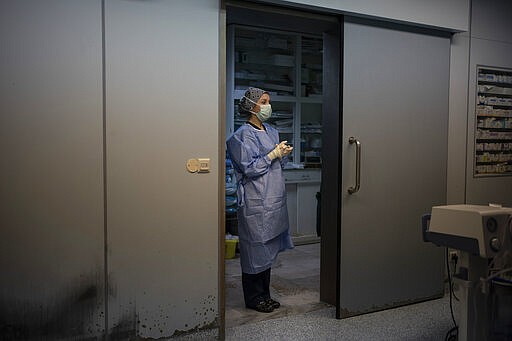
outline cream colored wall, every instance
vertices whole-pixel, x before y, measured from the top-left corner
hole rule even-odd
[[[469,26],[469,5],[471,0],[410,0],[406,1],[400,0],[381,0],[377,1],[373,0],[264,0],[268,2],[296,6],[302,6],[309,8],[339,12],[348,15],[368,17],[384,20],[438,28],[455,32],[467,31]]]
[[[450,102],[449,157],[448,178],[448,187],[447,191],[449,203],[460,203],[487,204],[491,202],[501,203],[508,206],[512,206],[512,179],[508,177],[497,177],[473,178],[474,131],[475,123],[474,117],[476,98],[476,65],[482,65],[512,68],[512,22],[508,17],[512,10],[512,2],[505,0],[486,1],[482,0],[472,0],[471,31],[454,35],[452,39]]]

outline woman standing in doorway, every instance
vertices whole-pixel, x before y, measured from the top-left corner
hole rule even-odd
[[[287,155],[292,151],[293,147],[287,145],[285,141],[279,142],[278,131],[264,122],[270,117],[272,112],[269,94],[263,90],[249,87],[239,102],[239,113],[249,115],[248,121],[237,130],[227,141],[227,148],[229,156],[233,162],[238,184],[237,194],[238,198],[238,227],[241,257],[242,283],[246,307],[262,312],[268,313],[280,307],[279,303],[271,298],[269,289],[271,267],[279,252],[294,247],[289,232],[289,225],[284,178],[282,169],[287,160]]]

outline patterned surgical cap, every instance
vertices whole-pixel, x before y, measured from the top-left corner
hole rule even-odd
[[[249,87],[246,91],[244,96],[240,99],[239,106],[239,111],[243,113],[245,112],[249,112],[253,109],[256,104],[255,104],[260,98],[263,94],[268,92],[261,89],[252,87]]]

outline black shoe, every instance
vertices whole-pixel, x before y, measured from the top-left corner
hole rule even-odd
[[[273,309],[277,309],[281,306],[279,302],[271,298],[270,298],[266,300],[267,304],[268,305],[272,307]]]
[[[259,303],[254,306],[246,306],[247,308],[255,310],[259,312],[265,313],[269,313],[273,312],[274,309],[272,305],[267,301],[260,301]]]

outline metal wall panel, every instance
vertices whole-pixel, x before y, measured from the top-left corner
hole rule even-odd
[[[375,26],[368,22],[346,20],[344,28],[343,134],[343,177],[341,241],[341,271],[340,296],[341,315],[345,317],[441,296],[443,292],[443,249],[422,242],[420,218],[422,214],[429,212],[433,205],[444,204],[446,200],[447,138],[450,39],[446,37],[394,27]],[[362,142],[361,189],[351,196],[346,190],[355,184],[355,147],[347,142],[352,135]]]
[[[509,0],[472,0],[471,27],[471,36],[479,39],[496,40],[512,44],[512,22],[510,18],[512,13],[512,2]]]
[[[142,337],[167,337],[185,331],[214,326],[218,311],[217,293],[218,289],[218,165],[219,37],[219,4],[217,0],[175,1],[134,1],[106,0],[107,175],[108,231],[108,267],[111,295],[109,299],[109,330],[113,337],[126,337],[133,334]],[[211,173],[189,174],[185,166],[188,158],[210,157]]]
[[[465,202],[466,190],[466,167],[467,133],[468,77],[469,55],[469,50],[470,40],[467,34],[461,33],[452,36],[450,54],[450,86],[448,148],[447,193],[447,204],[459,204]]]
[[[496,177],[484,177],[476,178],[473,176],[474,172],[474,150],[475,146],[474,137],[476,124],[475,119],[476,93],[476,81],[477,73],[476,69],[477,65],[482,65],[499,67],[512,68],[512,44],[491,40],[471,38],[471,47],[469,77],[468,128],[468,137],[467,144],[468,148],[467,161],[467,185],[466,203],[487,205],[489,203],[500,203],[507,206],[512,206],[512,177],[508,176]]]
[[[473,203],[486,204],[490,202],[498,202],[511,205],[512,201],[510,194],[512,187],[512,182],[505,177],[481,178],[474,178],[474,150],[476,83],[476,64],[492,66],[511,67],[510,61],[512,36],[512,22],[509,17],[512,10],[510,1],[502,0],[472,0],[471,32],[457,34],[452,37],[451,48],[450,81],[450,113],[448,175],[448,203]]]
[[[512,4],[508,1],[496,0],[491,1],[475,0],[472,4],[471,36],[469,58],[467,122],[467,152],[466,167],[467,171],[466,182],[466,203],[485,204],[492,202],[512,206],[512,180],[511,176],[499,177],[486,177],[474,178],[474,172],[475,125],[476,87],[476,69],[477,65],[512,68],[512,61],[510,57],[512,53],[512,22],[509,17],[512,8]]]
[[[104,325],[104,245],[102,168],[101,1],[13,0],[0,2],[0,203],[0,339],[41,338],[47,339],[95,336],[103,334]]]
[[[306,6],[316,8],[323,10],[328,9],[350,15],[368,17],[416,25],[434,27],[451,31],[467,31],[469,27],[469,17],[470,0],[453,0],[449,1],[441,0],[382,0],[378,1],[370,0],[266,0],[266,2],[279,3],[296,6]]]

